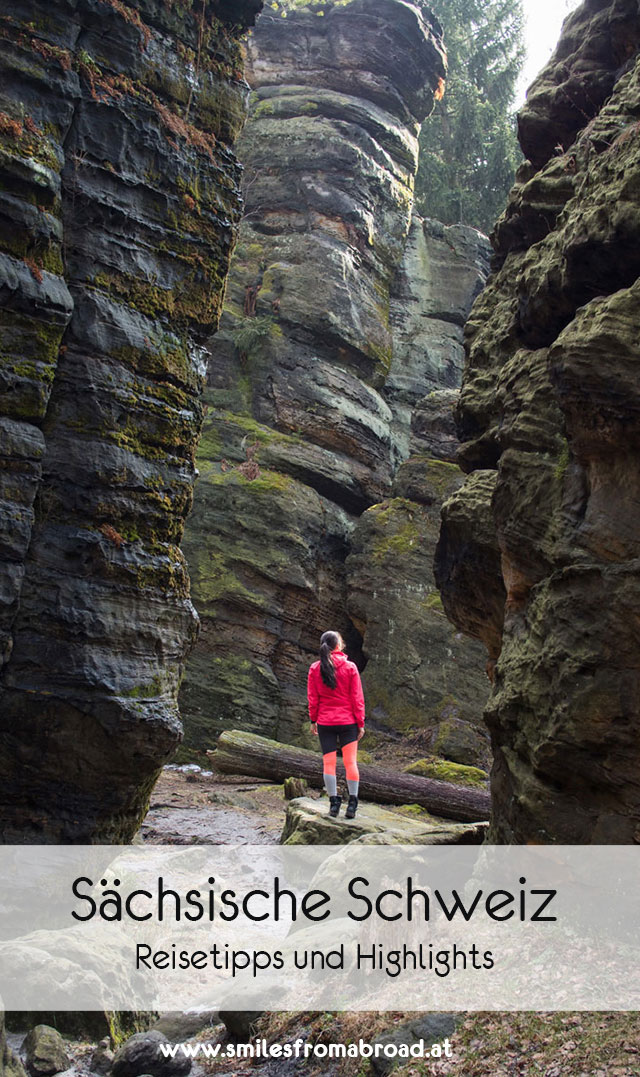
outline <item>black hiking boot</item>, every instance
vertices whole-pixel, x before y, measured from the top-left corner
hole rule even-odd
[[[353,819],[356,815],[358,804],[358,797],[354,795],[349,796],[348,804],[345,815],[345,818],[349,819]]]
[[[330,802],[329,815],[333,817],[337,817],[339,813],[342,801],[341,797],[336,795],[329,798]]]

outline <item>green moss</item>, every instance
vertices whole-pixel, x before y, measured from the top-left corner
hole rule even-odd
[[[180,337],[171,332],[163,332],[159,330],[148,338],[147,346],[142,348],[127,346],[114,350],[113,357],[124,364],[133,371],[156,378],[161,374],[178,380],[188,388],[198,390],[201,384],[201,377],[194,369],[191,358],[190,345],[187,335]],[[167,385],[158,388],[158,394],[172,391]]]
[[[189,580],[184,559],[178,547],[165,543],[157,543],[155,547],[157,553],[166,555],[154,561],[140,566],[136,571],[136,583],[140,590],[152,589],[179,597],[186,597],[189,593]],[[155,546],[151,541],[148,548],[153,551]]]
[[[33,270],[33,266],[39,271],[45,271],[63,276],[64,268],[59,245],[46,241],[39,241],[27,230],[19,229],[13,221],[5,227],[0,226],[0,246],[3,251],[25,262]]]
[[[439,592],[434,592],[428,596],[421,604],[424,609],[429,610],[434,610],[443,611],[443,604]]]
[[[418,548],[421,537],[419,528],[414,518],[417,510],[415,503],[401,498],[393,498],[371,508],[367,512],[375,515],[375,519],[378,526],[371,539],[371,557],[378,564],[388,556],[398,558],[406,555]]]
[[[439,460],[430,459],[426,462],[425,471],[427,480],[434,488],[440,499],[444,499],[452,490],[455,485],[459,483],[461,476],[460,469],[457,464]]]
[[[212,418],[208,417],[204,424],[198,449],[198,461],[218,462],[229,450],[229,445],[236,437],[238,441],[247,438],[262,445],[277,443],[295,446],[301,443],[302,439],[299,435],[280,432],[258,422],[250,416],[233,412],[220,410]]]
[[[168,444],[160,446],[150,441],[146,441],[142,432],[131,416],[127,416],[123,424],[117,429],[113,428],[103,429],[102,434],[104,438],[114,442],[122,448],[148,460],[166,461],[168,454],[172,448],[175,448],[182,443],[176,438],[176,445]]]
[[[5,309],[0,311],[0,327],[2,338],[2,347],[0,357],[6,364],[37,363],[43,364],[41,378],[49,382],[53,376],[53,369],[57,363],[63,330],[59,325],[49,325],[35,318]]]
[[[223,444],[220,430],[215,423],[207,422],[203,427],[199,440],[197,454],[198,461],[206,460],[209,461],[219,461],[223,455]]]
[[[368,711],[379,709],[384,715],[384,722],[397,731],[402,731],[406,733],[416,730],[424,731],[429,719],[430,710],[428,706],[414,705],[399,697],[398,693],[388,688],[388,677],[373,678],[365,676]],[[384,745],[393,750],[393,741],[384,739],[379,735],[380,741],[379,746]],[[374,742],[372,731],[367,731],[367,743],[377,743],[378,736]]]
[[[249,479],[236,469],[225,472],[208,472],[207,477],[207,482],[213,485],[228,486],[239,486],[255,494],[279,492],[287,492],[293,486],[294,480],[279,472],[261,469],[259,478]]]
[[[5,370],[21,378],[26,378],[33,381],[39,381],[49,385],[53,382],[55,373],[54,367],[48,365],[27,361],[18,361],[6,360]]]
[[[220,600],[241,600],[243,604],[256,608],[264,607],[266,602],[264,596],[257,592],[249,590],[235,574],[230,567],[228,558],[222,553],[210,553],[206,548],[195,556],[195,563],[192,557],[190,567],[194,594],[197,598],[198,605],[213,605]]]
[[[34,127],[31,131],[22,123],[22,119],[13,119],[8,123],[0,123],[0,148],[8,158],[16,157],[42,165],[54,172],[58,173],[61,168],[61,161],[54,144],[44,131]],[[0,119],[7,114],[0,112]]]
[[[138,1012],[134,1011],[107,1011],[106,1016],[108,1020],[111,1041],[114,1047],[118,1047],[137,1032],[147,1031],[159,1014],[151,1011]]]
[[[421,759],[404,768],[406,773],[464,786],[485,788],[489,778],[488,774],[479,768],[438,759]]]
[[[558,458],[554,473],[557,480],[561,482],[568,467],[570,459],[569,447],[568,442],[565,442]]]
[[[370,358],[374,360],[378,369],[378,372],[385,376],[389,374],[391,368],[393,356],[393,350],[391,342],[387,345],[378,344],[377,342],[369,340],[366,346],[366,351]]]
[[[158,675],[145,684],[139,685],[120,695],[126,698],[131,698],[150,699],[159,697],[166,693],[167,687],[166,678]]]
[[[272,115],[275,114],[275,108],[273,100],[269,99],[261,102],[255,108],[253,112],[253,118],[258,119],[268,115]]]
[[[430,821],[437,822],[436,818],[425,808],[417,804],[408,804],[406,805],[401,805],[394,809],[394,811],[398,811],[407,816],[420,819],[422,821]]]
[[[189,256],[189,261],[196,261],[181,283],[173,289],[162,288],[147,281],[125,276],[118,273],[100,273],[87,283],[121,299],[130,306],[148,317],[165,319],[177,324],[195,321],[198,325],[207,324],[217,325],[222,305],[222,298],[226,269],[226,264],[222,267],[214,260],[205,261],[198,253]]]

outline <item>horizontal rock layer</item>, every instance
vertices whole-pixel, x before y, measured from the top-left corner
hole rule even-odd
[[[122,841],[134,834],[159,767],[181,737],[176,698],[181,669],[197,624],[179,541],[191,501],[203,371],[202,345],[217,325],[225,277],[240,209],[239,169],[229,147],[243,123],[246,95],[238,36],[261,6],[254,0],[209,3],[200,9],[154,0],[126,3],[104,0],[48,3],[20,0],[2,21],[2,89],[0,103],[0,315],[4,344],[0,377],[0,433],[2,520],[0,527],[0,807],[3,840]]]
[[[640,108],[639,17],[637,3],[588,1],[568,18],[556,54],[534,84],[520,119],[521,142],[530,160],[522,169],[496,232],[495,274],[475,305],[468,324],[468,358],[459,411],[463,466],[470,477],[445,505],[437,573],[445,609],[459,627],[485,642],[495,667],[495,683],[486,714],[495,752],[493,838],[500,842],[632,842],[640,835],[640,797],[638,793],[640,654],[635,607],[638,588],[638,349],[640,144],[637,137]]]

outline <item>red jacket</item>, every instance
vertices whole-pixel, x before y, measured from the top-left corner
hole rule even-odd
[[[314,662],[309,669],[307,690],[309,715],[310,722],[330,726],[356,723],[360,728],[365,726],[365,707],[360,675],[356,665],[342,652],[334,651],[331,656],[335,667],[336,677],[336,689],[331,689],[322,679],[320,661]]]

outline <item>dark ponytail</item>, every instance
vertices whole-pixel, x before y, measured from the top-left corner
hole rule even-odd
[[[331,653],[340,645],[340,638],[337,632],[331,631],[327,631],[322,635],[320,653],[321,673],[322,679],[327,686],[333,689],[336,687],[336,676],[334,664],[331,658]]]

